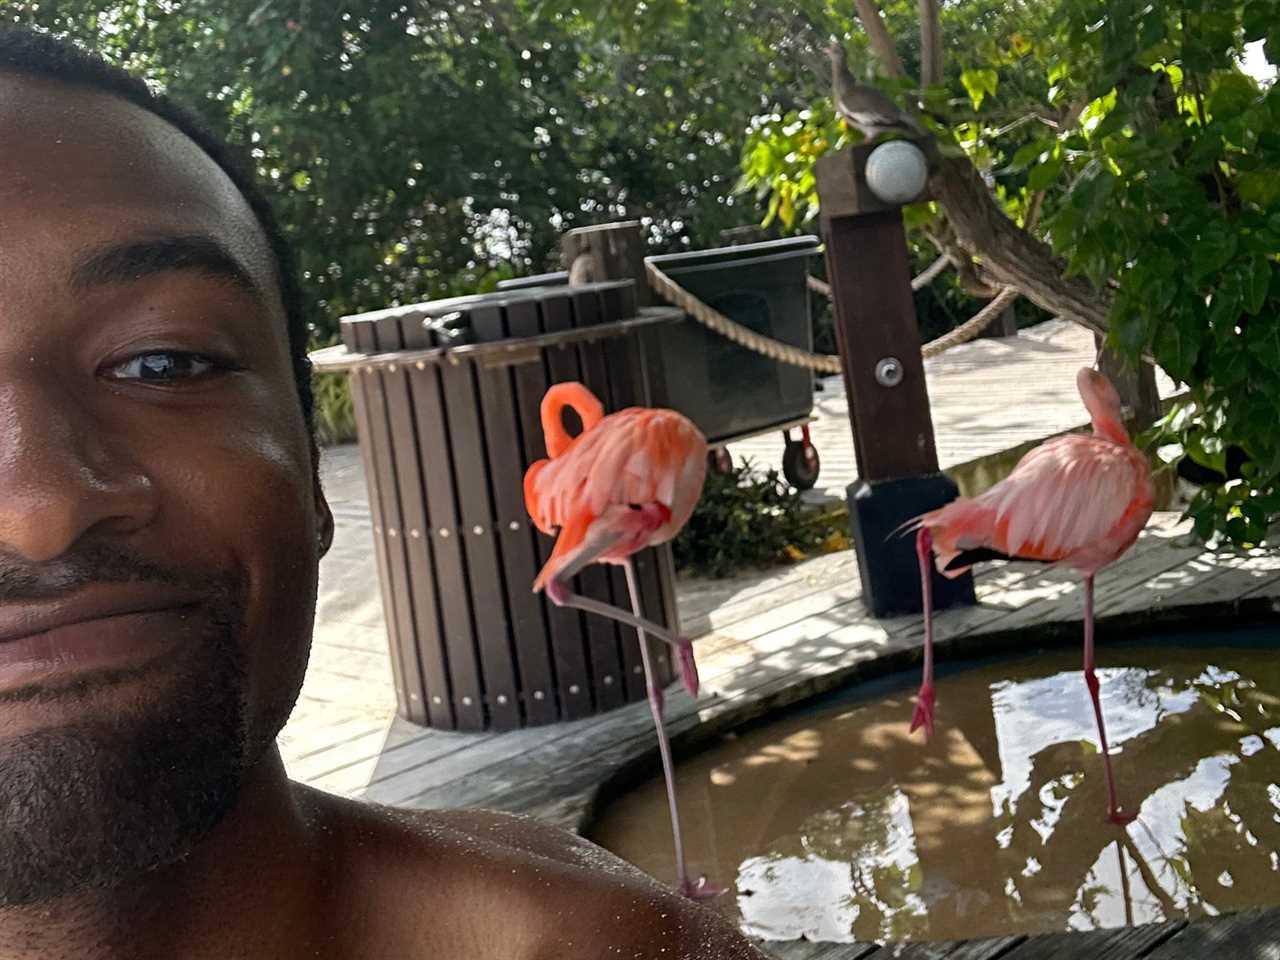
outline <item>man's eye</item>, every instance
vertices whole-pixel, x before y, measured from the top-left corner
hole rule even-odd
[[[199,378],[224,368],[224,364],[199,354],[175,351],[157,351],[140,354],[111,368],[109,374],[116,379],[162,382]]]

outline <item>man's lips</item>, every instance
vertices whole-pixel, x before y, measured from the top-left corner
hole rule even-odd
[[[0,692],[97,670],[119,670],[147,663],[180,641],[200,600],[191,593],[140,582],[88,588],[55,600],[24,604],[0,604]]]

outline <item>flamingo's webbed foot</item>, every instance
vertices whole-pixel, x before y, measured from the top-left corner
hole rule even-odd
[[[678,885],[678,892],[687,898],[694,900],[702,900],[711,899],[723,895],[728,889],[713,884],[704,876],[699,878],[696,882],[686,879]]]
[[[1109,811],[1106,818],[1107,822],[1117,826],[1124,827],[1135,821],[1138,815],[1136,812],[1129,812],[1117,807]]]
[[[684,686],[691,696],[696,698],[699,692],[700,684],[697,666],[695,661],[692,642],[684,638],[680,638],[678,644],[677,657],[681,679]]]
[[[910,730],[911,734],[923,726],[927,740],[932,737],[934,732],[934,721],[936,697],[935,690],[932,684],[926,683],[920,688]]]

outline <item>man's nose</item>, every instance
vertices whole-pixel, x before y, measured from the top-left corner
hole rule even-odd
[[[120,445],[107,436],[83,405],[75,402],[63,386],[12,383],[0,386],[0,548],[32,562],[45,562],[59,557],[90,531],[126,533],[147,524],[155,512],[153,482]]]

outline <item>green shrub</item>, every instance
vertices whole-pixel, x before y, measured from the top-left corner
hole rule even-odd
[[[800,560],[812,552],[847,548],[842,515],[806,508],[799,495],[775,470],[761,471],[745,460],[726,473],[709,472],[702,497],[689,522],[673,544],[676,566],[683,572],[720,579],[747,568],[759,568]]]
[[[317,440],[322,447],[356,442],[356,428],[348,375],[343,372],[313,375],[313,387],[315,407],[315,417]]]

